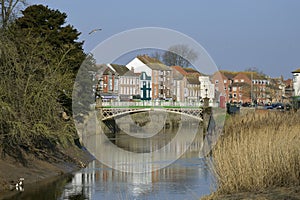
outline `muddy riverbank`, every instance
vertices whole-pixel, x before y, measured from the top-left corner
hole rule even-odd
[[[24,178],[24,188],[29,187],[34,184],[42,184],[51,180],[53,180],[57,177],[63,176],[71,172],[77,171],[81,168],[85,167],[94,158],[86,151],[75,146],[70,148],[61,149],[57,156],[52,156],[45,159],[38,159],[33,155],[26,155],[27,166],[22,165],[21,163],[17,161],[13,158],[7,156],[0,158],[0,199],[5,199],[18,193],[14,186],[16,181],[20,178]]]

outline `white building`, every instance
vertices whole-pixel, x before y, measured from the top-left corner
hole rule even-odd
[[[293,84],[294,92],[294,96],[300,96],[300,68],[292,72],[293,74]]]
[[[213,100],[215,97],[215,85],[210,82],[212,81],[210,81],[208,76],[199,76],[200,88],[200,97],[204,98],[207,97],[211,100]]]
[[[167,99],[172,97],[172,86],[173,74],[171,68],[165,65],[158,60],[154,58],[152,58],[146,55],[140,55],[142,56],[138,56],[128,63],[126,66],[128,69],[133,70],[137,73],[140,73],[145,72],[147,76],[151,78],[150,83],[151,81],[151,95],[152,99]]]
[[[120,101],[128,101],[140,96],[140,79],[139,74],[134,73],[134,71],[130,70],[125,66],[124,65],[112,64],[108,64],[108,65],[114,72],[118,73],[119,77],[118,86],[118,93]],[[116,84],[115,87],[117,86]]]
[[[188,91],[186,87],[187,85],[187,79],[185,75],[188,74],[179,66],[171,66],[171,68],[173,72],[173,92],[174,100],[176,100],[178,102],[184,102],[186,99],[188,95]]]

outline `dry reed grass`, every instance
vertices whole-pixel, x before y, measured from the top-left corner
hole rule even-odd
[[[232,194],[240,192],[246,192],[261,191],[270,188],[286,186],[300,186],[300,113],[267,112],[265,113],[249,113],[243,116],[235,116],[228,119],[225,125],[224,134],[219,140],[213,152],[213,159],[212,168],[215,175],[217,188],[216,194]]]

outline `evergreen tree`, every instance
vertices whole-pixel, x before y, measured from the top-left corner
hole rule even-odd
[[[0,72],[1,76],[0,83],[0,153],[14,157],[26,164],[24,157],[24,152],[33,154],[40,158],[44,158],[49,157],[49,152],[56,152],[51,155],[57,156],[61,153],[56,146],[64,146],[72,143],[78,136],[72,120],[67,121],[60,116],[65,112],[71,117],[72,94],[75,77],[78,69],[85,57],[82,47],[82,43],[77,41],[79,35],[78,31],[69,25],[65,26],[66,14],[40,5],[29,7],[23,11],[24,16],[18,19],[5,29],[1,29],[0,34]]]
[[[61,13],[60,11],[51,9],[42,5],[34,5],[28,7],[21,13],[24,15],[16,20],[16,28],[19,28],[23,30],[24,37],[27,37],[27,35],[43,39],[43,44],[47,43],[49,45],[55,50],[64,50],[65,59],[61,61],[65,63],[59,63],[61,66],[66,65],[72,69],[75,76],[81,64],[85,58],[85,55],[82,48],[83,42],[78,42],[78,38],[80,34],[73,26],[69,25],[65,25],[67,16],[65,13]]]

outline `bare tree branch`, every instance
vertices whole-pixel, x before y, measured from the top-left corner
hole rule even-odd
[[[18,5],[26,5],[26,0],[2,0],[0,1],[1,11],[1,16],[0,20],[2,28],[4,28],[8,25],[9,21],[11,21],[14,17],[15,15],[13,14],[19,11],[17,8]]]
[[[196,52],[192,49],[190,49],[187,45],[181,44],[177,45],[175,45],[170,47],[167,52],[164,53],[162,57],[165,64],[170,66],[179,65],[177,66],[187,67],[191,65],[191,61],[192,62],[196,60],[198,56]]]

